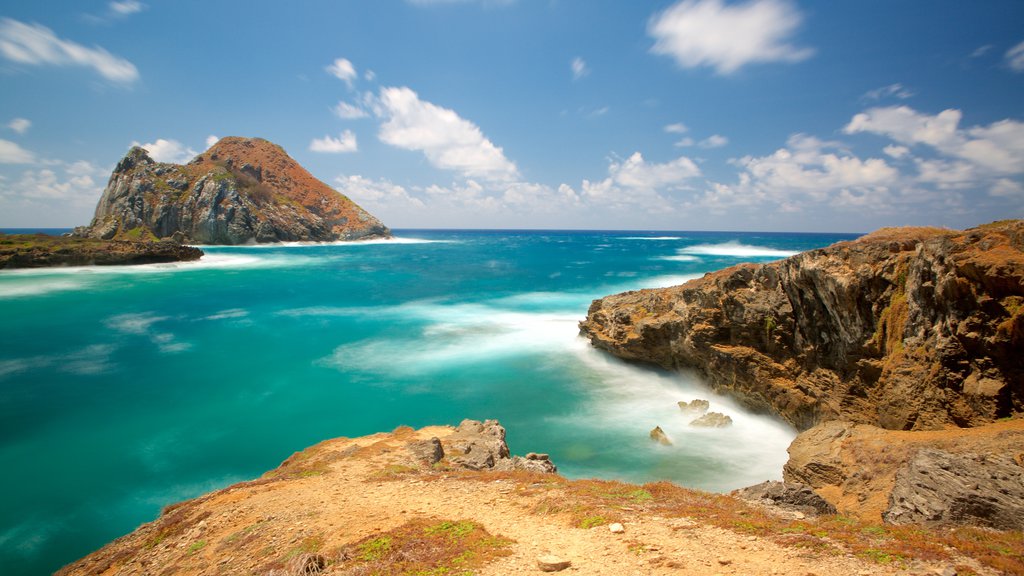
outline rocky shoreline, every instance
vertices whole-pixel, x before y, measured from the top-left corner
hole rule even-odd
[[[802,432],[791,446],[785,479],[808,483],[842,512],[895,522],[970,523],[1020,530],[1019,524],[1004,520],[1004,511],[1024,504],[1024,485],[977,482],[948,490],[921,489],[921,482],[907,479],[924,468],[948,466],[971,478],[971,468],[1002,478],[1019,474],[1024,458],[1013,451],[1006,462],[985,455],[1005,454],[1006,440],[1019,451],[1024,441],[1024,285],[1024,221],[1012,219],[963,231],[929,228],[884,229],[861,238],[763,265],[745,264],[719,271],[677,287],[629,292],[595,300],[579,328],[593,345],[623,359],[655,364],[668,369],[697,368],[715,390],[733,396],[752,409],[778,414]],[[957,438],[963,430],[999,427],[1000,434],[975,434],[968,447],[952,449],[938,437],[912,436],[922,430]],[[865,432],[885,441],[859,443],[854,451],[851,437]],[[927,464],[916,456],[926,449],[934,450]],[[889,431],[914,431],[902,436]]]
[[[140,242],[52,236],[41,234],[27,234],[9,235],[0,233],[0,269],[51,267],[57,266],[130,265],[194,261],[200,259],[204,254],[202,250],[170,240],[151,242]]]

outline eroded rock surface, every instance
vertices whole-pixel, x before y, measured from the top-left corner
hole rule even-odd
[[[76,229],[75,235],[101,239],[140,240],[170,238],[190,244],[236,244],[290,241],[336,241],[390,236],[390,231],[381,222],[347,198],[313,176],[295,161],[279,146],[263,139],[228,137],[220,140],[208,150],[185,165],[155,162],[141,147],[133,147],[117,165],[101,197],[90,225]]]
[[[806,252],[769,264],[735,266],[676,287],[628,292],[594,301],[580,330],[594,345],[624,359],[654,363],[666,368],[698,368],[713,388],[727,392],[751,408],[778,414],[802,431],[826,420],[841,419],[892,429],[936,429],[946,425],[975,426],[1024,412],[1024,289],[1024,220],[993,223],[964,231],[924,228],[884,229],[856,240]]]

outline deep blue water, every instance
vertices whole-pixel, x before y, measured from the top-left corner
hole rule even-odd
[[[780,476],[793,430],[771,418],[746,414],[727,399],[709,394],[695,377],[624,364],[592,349],[576,332],[593,298],[629,289],[670,285],[742,261],[766,261],[852,237],[848,235],[684,232],[435,231],[404,230],[396,241],[347,244],[208,248],[200,263],[132,267],[74,268],[0,272],[0,463],[0,566],[10,575],[47,573],[154,518],[164,505],[262,474],[294,452],[328,437],[362,435],[406,425],[456,424],[464,418],[498,418],[507,428],[512,452],[549,452],[564,475],[648,481],[664,479],[708,490],[727,490]],[[692,430],[679,415],[676,401],[709,398],[713,409],[731,414],[736,425],[724,430]],[[654,446],[647,433],[658,424],[677,441],[673,447]]]

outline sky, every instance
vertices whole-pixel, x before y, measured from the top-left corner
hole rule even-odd
[[[305,0],[301,2],[166,0],[0,1],[0,227],[69,227],[88,223],[112,169],[132,145],[142,145],[159,161],[186,162],[223,136],[263,137],[280,145],[315,176],[350,197],[393,228],[477,228],[864,232],[888,225],[932,225],[963,228],[999,219],[1024,217],[1024,3],[1019,0],[674,0]]]

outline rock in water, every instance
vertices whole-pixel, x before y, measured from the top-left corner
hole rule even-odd
[[[659,444],[668,446],[673,444],[667,435],[661,428],[660,426],[656,426],[649,434],[651,439],[658,442]]]
[[[730,416],[716,412],[710,412],[688,423],[690,426],[714,428],[721,428],[731,426],[733,422]]]
[[[191,244],[236,244],[290,241],[322,241],[353,240],[390,236],[389,229],[353,202],[313,176],[289,156],[281,147],[263,139],[226,137],[185,165],[155,162],[142,147],[133,147],[117,165],[98,204],[91,225],[75,229],[75,235],[102,239],[145,240],[168,238]]]
[[[710,405],[709,401],[702,399],[695,399],[690,402],[680,401],[677,404],[682,412],[687,415],[703,415],[709,410]]]
[[[917,523],[933,525],[975,524],[1003,530],[1024,530],[1024,468],[1009,458],[996,455],[956,454],[934,449],[922,449],[896,476],[896,481],[890,496],[890,506],[883,514],[883,520],[895,524]]]
[[[709,383],[754,409],[776,413],[802,431],[826,420],[841,419],[897,430],[938,429],[948,425],[975,426],[1024,412],[1024,261],[1024,220],[1007,220],[963,231],[932,228],[884,229],[860,238],[766,264],[741,264],[675,287],[627,292],[594,301],[580,329],[594,345],[624,359],[654,363],[668,369],[696,367],[706,375]]]

